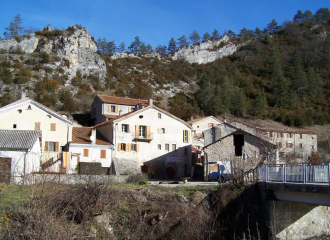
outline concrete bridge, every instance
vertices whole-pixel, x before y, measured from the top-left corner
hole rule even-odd
[[[257,176],[259,190],[264,204],[264,211],[272,232],[278,239],[304,239],[315,236],[319,236],[323,234],[330,236],[330,162],[317,165],[305,164],[279,165],[262,165],[257,168]]]

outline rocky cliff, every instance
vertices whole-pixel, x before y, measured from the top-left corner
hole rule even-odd
[[[238,46],[230,42],[228,36],[225,35],[218,40],[214,41],[209,41],[201,43],[181,49],[176,52],[173,57],[174,60],[184,60],[190,63],[194,63],[203,64],[215,61],[215,60],[232,54],[237,51]]]
[[[104,80],[106,76],[106,66],[104,61],[97,53],[97,46],[92,37],[86,28],[74,26],[68,31],[62,31],[60,35],[53,31],[60,31],[58,30],[43,30],[30,35],[21,37],[18,39],[6,39],[0,41],[0,49],[4,49],[10,52],[19,49],[27,54],[38,53],[46,53],[52,56],[56,56],[55,60],[46,64],[49,67],[55,69],[60,66],[63,70],[63,74],[67,74],[67,83],[70,83],[70,80],[75,77],[78,70],[82,76],[96,75],[100,79],[100,83],[104,85]]]

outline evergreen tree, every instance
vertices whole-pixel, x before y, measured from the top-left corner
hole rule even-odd
[[[296,92],[301,99],[304,97],[308,89],[306,76],[304,71],[300,54],[298,51],[295,51],[291,59],[291,89]]]
[[[207,112],[208,106],[209,108],[210,99],[212,98],[213,94],[213,89],[211,86],[209,78],[204,74],[203,74],[199,82],[200,90],[196,92],[195,97],[197,101],[203,110]]]
[[[177,46],[175,41],[173,37],[172,37],[170,41],[169,42],[168,47],[167,49],[169,53],[173,53],[177,50]]]
[[[207,32],[205,32],[203,36],[203,41],[207,41],[211,39],[211,35]]]
[[[199,32],[195,30],[190,34],[189,38],[192,43],[192,44],[196,44],[200,42],[200,38],[201,38],[199,33],[197,33]]]
[[[304,13],[300,10],[299,9],[297,13],[294,17],[293,20],[301,23],[302,22],[304,21]]]
[[[278,32],[279,27],[277,22],[274,18],[267,26],[264,30],[265,34],[272,34],[276,32],[277,30]]]
[[[307,73],[308,91],[308,95],[313,99],[315,99],[319,93],[320,93],[321,89],[318,79],[312,67],[309,67]]]
[[[326,22],[330,21],[330,12],[328,8],[321,8],[318,10],[317,11],[314,16],[314,20],[317,22]]]
[[[234,31],[230,30],[228,30],[227,34],[230,39],[236,38],[236,33]]]
[[[259,28],[258,26],[255,30],[254,35],[255,33],[255,37],[259,38],[263,38],[264,36],[264,32],[263,31],[259,29]]]
[[[221,91],[221,99],[224,107],[224,111],[227,112],[229,112],[232,108],[232,99],[234,87],[232,82],[227,75],[222,79],[221,85],[220,83]]]
[[[215,91],[214,89],[213,95],[209,102],[209,106],[208,110],[209,110],[208,114],[210,115],[217,116],[220,114],[224,113],[224,108],[221,97],[221,90],[220,86],[216,86]]]
[[[117,52],[125,52],[126,48],[126,46],[124,42],[123,42],[121,43],[120,43],[117,50],[119,51]]]
[[[213,30],[211,40],[216,40],[220,38],[220,34],[219,34],[218,30],[214,29],[214,32]]]
[[[256,98],[254,102],[253,109],[254,115],[260,117],[265,117],[267,114],[267,101],[265,95],[258,92]]]
[[[187,37],[185,35],[181,36],[178,40],[178,42],[179,48],[183,48],[188,46],[189,44]]]
[[[111,42],[107,42],[106,47],[106,51],[108,55],[114,54],[115,53],[117,48],[116,49],[116,45],[114,41],[109,41]]]
[[[142,43],[139,37],[137,36],[136,36],[134,41],[133,41],[129,47],[129,48],[131,52],[136,54],[141,53],[141,45]]]
[[[24,33],[24,27],[22,25],[22,20],[19,13],[13,18],[12,22],[11,20],[8,27],[5,27],[6,32],[4,32],[4,36],[7,38],[12,38],[20,36]]]
[[[159,53],[160,55],[165,56],[166,54],[166,46],[164,45],[157,45],[157,48],[156,46],[155,51]]]

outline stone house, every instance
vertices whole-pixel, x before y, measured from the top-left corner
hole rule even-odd
[[[236,175],[241,174],[246,171],[256,167],[259,163],[268,162],[275,162],[278,156],[276,145],[268,141],[264,138],[257,136],[240,129],[238,129],[224,136],[209,144],[204,146],[204,170],[205,176],[208,176],[209,172],[208,167],[209,163],[220,162],[230,162],[231,166],[232,174]]]
[[[143,108],[149,105],[149,100],[144,100],[128,98],[109,96],[97,95],[94,100],[91,106],[91,117],[93,124],[91,125],[95,125],[114,118],[127,113]]]
[[[72,132],[72,141],[69,142],[68,147],[68,151],[71,153],[70,158],[63,162],[62,167],[66,169],[66,173],[77,173],[79,162],[96,163],[100,163],[102,168],[102,174],[110,174],[110,170],[112,153],[113,145],[98,131],[89,127],[73,127]]]
[[[209,116],[205,117],[196,119],[192,119],[192,120],[187,122],[188,124],[192,126],[192,147],[197,149],[201,151],[204,145],[204,137],[203,132],[208,129],[210,129],[221,124],[222,124],[222,122],[216,118],[212,116]]]
[[[10,130],[33,130],[40,131],[40,146],[42,154],[42,163],[50,160],[56,160],[61,158],[61,153],[66,151],[67,144],[71,139],[71,131],[73,124],[66,116],[62,115],[31,99],[22,94],[22,98],[19,100],[10,104],[0,108],[0,128]]]
[[[191,167],[191,126],[182,120],[159,108],[151,104],[143,108],[117,117],[97,125],[93,127],[104,135],[114,146],[112,161],[113,162],[111,172],[118,175],[122,175],[143,172],[148,173],[151,177],[168,178],[178,178],[190,175]]]
[[[40,131],[18,130],[0,130],[0,182],[2,181],[11,182],[19,184],[24,182],[24,177],[25,177],[33,172],[39,172],[41,154],[40,145],[39,139]]]

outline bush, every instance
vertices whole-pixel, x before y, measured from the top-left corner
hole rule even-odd
[[[132,183],[136,184],[143,185],[147,184],[148,176],[146,174],[139,173],[131,175],[127,178],[126,183]]]

